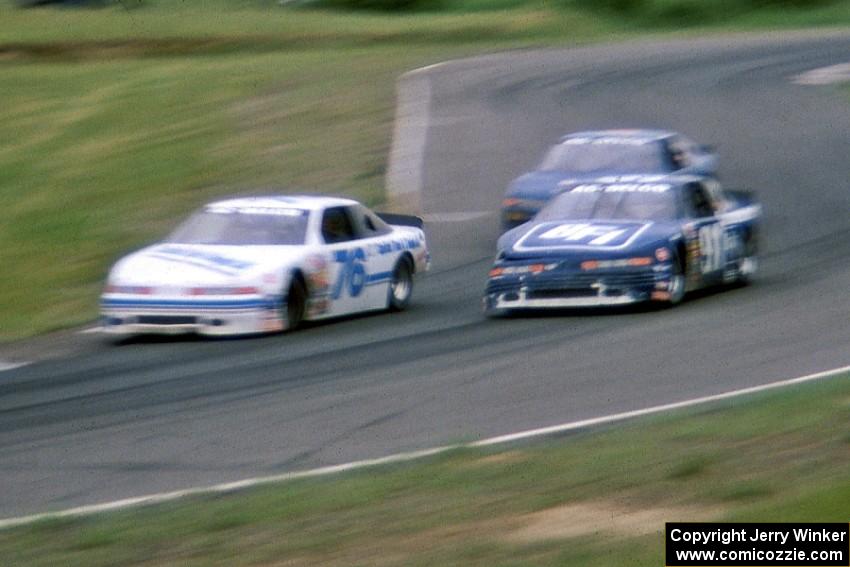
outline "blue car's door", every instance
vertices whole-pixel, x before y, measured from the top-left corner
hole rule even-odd
[[[727,262],[728,244],[729,240],[725,232],[724,224],[720,222],[713,202],[705,187],[699,182],[685,184],[683,195],[687,213],[690,218],[688,222],[688,247],[691,264],[689,271],[692,280],[696,280],[703,285],[713,283],[722,279]]]

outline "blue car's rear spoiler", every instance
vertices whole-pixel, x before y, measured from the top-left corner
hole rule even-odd
[[[392,225],[409,226],[422,229],[424,225],[423,219],[416,216],[391,213],[376,213],[382,220]]]

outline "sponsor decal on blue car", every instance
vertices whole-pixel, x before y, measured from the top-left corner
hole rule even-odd
[[[534,227],[515,244],[514,249],[520,251],[528,251],[540,249],[573,248],[578,247],[592,247],[619,248],[628,246],[645,230],[653,223],[626,223],[593,221],[595,222],[556,222],[544,223]]]

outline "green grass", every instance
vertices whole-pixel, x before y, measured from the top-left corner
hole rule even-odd
[[[215,196],[270,186],[348,194],[374,205],[383,199],[383,178],[392,128],[395,80],[404,70],[482,48],[465,40],[477,34],[504,34],[503,46],[553,27],[535,22],[495,21],[491,16],[432,17],[420,24],[416,19],[258,10],[205,11],[185,6],[176,10],[16,10],[0,7],[0,45],[10,46],[0,60],[0,150],[0,249],[4,268],[0,273],[0,339],[7,340],[82,323],[96,317],[97,297],[108,266],[121,254],[161,236],[194,206]],[[599,33],[590,28],[584,39]]]
[[[732,27],[744,26],[820,25],[845,21],[850,11],[850,3],[845,0],[565,0],[561,3],[605,14],[610,18],[619,19],[627,18],[638,26],[662,28],[682,26],[695,27],[720,24]]]
[[[6,291],[0,298],[3,337],[31,334],[52,327],[78,323],[94,317],[96,296],[107,266],[119,253],[161,236],[180,215],[211,196],[232,193],[253,187],[278,185],[348,192],[373,203],[381,199],[386,146],[390,131],[393,101],[392,83],[396,70],[379,68],[384,50],[348,51],[343,58],[334,51],[313,50],[298,54],[223,55],[212,57],[94,61],[73,65],[53,63],[7,65],[0,69],[4,104],[0,109],[0,129],[5,140],[15,140],[0,149],[0,195],[5,204],[0,232],[0,247],[4,257],[0,283]],[[362,74],[373,76],[375,82],[361,82]]]
[[[5,23],[0,29],[0,43],[18,47],[30,45],[113,41],[166,40],[211,40],[219,50],[237,50],[297,48],[306,49],[391,43],[398,47],[420,44],[430,45],[444,43],[508,43],[513,40],[541,41],[597,38],[613,29],[627,29],[623,21],[601,21],[595,14],[579,11],[556,10],[546,2],[523,3],[510,9],[493,9],[492,0],[478,9],[468,3],[450,4],[455,8],[441,13],[411,14],[391,14],[368,12],[337,12],[326,10],[286,9],[273,5],[264,7],[223,2],[148,2],[144,8],[129,11],[116,8],[97,10],[56,9],[52,10],[15,10],[0,4],[0,18]]]
[[[181,565],[390,566],[556,566],[663,565],[663,521],[698,521],[847,522],[850,498],[847,454],[850,446],[850,375],[819,383],[650,419],[596,433],[586,433],[544,443],[492,451],[457,450],[432,459],[326,477],[275,484],[234,494],[203,497],[81,519],[53,519],[0,533],[0,555],[9,566]]]
[[[406,70],[452,57],[510,48],[616,39],[667,29],[654,24],[578,10],[547,1],[467,0],[450,3],[447,12],[405,15],[282,9],[271,1],[228,2],[148,1],[140,8],[18,10],[0,3],[0,202],[0,287],[0,340],[11,340],[90,321],[96,317],[98,293],[108,266],[120,255],[164,235],[188,210],[213,197],[269,186],[347,194],[375,205],[383,199],[384,174],[392,129],[395,79]],[[749,26],[850,22],[847,2],[812,11],[798,12],[786,22],[768,18],[734,25]]]

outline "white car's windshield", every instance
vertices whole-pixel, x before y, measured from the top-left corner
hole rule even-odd
[[[195,214],[177,228],[166,241],[171,243],[223,245],[299,245],[305,242],[309,211],[298,209],[268,208],[209,208]]]
[[[575,143],[572,139],[553,147],[546,156],[538,169],[544,171],[566,171],[578,173],[626,172],[631,173],[645,173],[658,172],[665,169],[658,145],[654,143],[613,143],[617,140],[606,143],[599,143],[595,140],[584,143]]]

